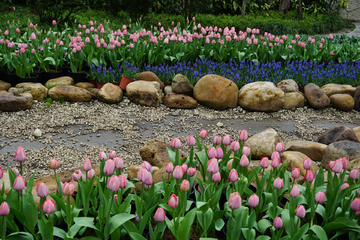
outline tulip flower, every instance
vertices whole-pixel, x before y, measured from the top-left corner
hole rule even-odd
[[[352,210],[356,212],[360,211],[360,200],[359,198],[355,198],[351,203],[350,207]]]
[[[349,187],[349,184],[348,183],[344,183],[341,187],[340,189],[341,191]]]
[[[189,190],[190,185],[188,180],[184,179],[181,184],[180,186],[180,190],[184,192],[188,192]]]
[[[315,196],[315,201],[320,204],[324,202],[325,200],[325,193],[321,191],[319,191]]]
[[[0,167],[0,179],[4,178],[3,177],[3,171],[1,165]]]
[[[219,145],[221,142],[221,136],[218,135],[214,137],[214,143],[215,145]]]
[[[179,138],[174,138],[171,142],[171,148],[179,149],[181,146],[181,142]]]
[[[165,220],[165,213],[164,209],[160,207],[160,209],[159,207],[155,213],[155,214],[154,218],[156,222],[164,222]]]
[[[271,160],[274,160],[276,158],[280,158],[280,156],[279,152],[275,151],[274,151],[271,156]]]
[[[311,169],[312,165],[312,162],[310,158],[306,158],[305,160],[304,158],[303,164],[303,168],[306,169]]]
[[[44,202],[42,206],[42,209],[44,213],[49,214],[51,214],[56,211],[56,206],[53,200],[51,199],[49,199],[45,201]]]
[[[229,177],[229,181],[232,182],[237,182],[239,178],[236,169],[232,169],[230,172]]]
[[[10,209],[7,203],[7,202],[4,201],[0,206],[0,216],[6,216],[10,213]]]
[[[203,139],[205,139],[207,135],[207,131],[203,129],[200,131],[199,137]]]
[[[274,188],[278,189],[282,189],[283,187],[283,179],[282,179],[278,177],[274,180],[273,184]]]
[[[172,194],[169,199],[168,202],[167,202],[170,207],[174,209],[175,208],[177,207],[179,202],[179,198],[174,194]]]
[[[22,162],[26,160],[26,155],[24,150],[20,145],[16,150],[14,158],[14,160],[18,162]]]
[[[92,178],[95,174],[95,170],[94,169],[90,169],[87,173],[87,179],[90,179],[88,180],[92,179]]]
[[[218,162],[216,158],[213,158],[208,161],[207,172],[214,174],[215,173],[219,172]]]
[[[82,172],[79,170],[75,170],[72,176],[72,179],[77,182],[82,178]]]
[[[297,198],[299,196],[300,192],[300,191],[299,187],[295,186],[294,186],[291,191],[290,194],[291,197]]]
[[[353,169],[352,169],[349,174],[349,177],[354,180],[358,179],[359,175],[359,170]],[[2,178],[1,176],[0,179]]]
[[[22,176],[20,175],[18,176],[17,176],[14,182],[13,189],[17,191],[21,191],[25,189],[25,182]]]
[[[118,169],[123,169],[124,167],[124,162],[122,158],[120,157],[115,157],[114,159],[115,167]]]
[[[119,184],[120,182],[119,187],[119,188],[123,189],[127,187],[127,177],[124,175],[120,175],[118,176],[119,180]]]
[[[275,151],[279,152],[279,153],[283,152],[284,148],[284,144],[282,142],[278,142],[275,147]]]
[[[114,175],[110,177],[107,183],[107,185],[110,190],[110,191],[115,192],[117,192],[120,186],[120,181],[118,177]]]
[[[298,205],[295,211],[295,215],[300,218],[304,218],[306,214],[306,211],[303,205]]]
[[[150,173],[154,171],[154,170],[150,163],[146,161],[143,161],[142,165],[141,166],[146,168]]]
[[[241,130],[239,134],[239,140],[243,142],[245,142],[247,140],[248,136],[248,132],[245,130]]]
[[[282,217],[276,217],[274,220],[274,227],[277,229],[279,229],[283,227],[283,222],[281,218]]]
[[[166,167],[166,172],[169,174],[173,172],[174,168],[174,166],[172,162],[169,162]]]
[[[349,159],[345,157],[343,157],[342,159],[341,157],[342,166],[343,164],[343,169],[347,169],[349,164]]]
[[[149,189],[149,186],[151,186],[153,182],[153,178],[151,173],[149,171],[149,177],[144,181],[143,182],[145,185],[145,189],[147,184]]]
[[[221,176],[220,172],[218,172],[212,175],[212,181],[215,182],[220,182],[221,180]]]
[[[37,195],[41,198],[43,198],[48,196],[48,189],[45,183],[41,182],[40,185],[39,183],[36,189]]]
[[[116,156],[116,152],[113,150],[111,150],[109,154],[109,158],[112,159],[114,159]]]
[[[216,158],[218,159],[222,159],[223,157],[223,152],[222,148],[218,147],[217,149],[216,147]]]
[[[66,184],[65,182],[62,188],[63,192],[63,195],[69,196],[73,195],[74,191],[75,191],[75,187],[73,183],[71,182],[67,182]]]
[[[184,169],[184,173],[187,172],[188,167],[186,163],[185,162],[180,166]]]
[[[331,170],[332,171],[335,173],[341,173],[343,170],[343,164],[341,159],[339,159],[335,161],[330,161],[329,163],[329,167]]]
[[[213,147],[212,147],[208,149],[207,154],[210,159],[212,158],[216,158],[217,157],[216,153],[216,149]]]
[[[173,173],[173,177],[176,179],[181,179],[183,176],[185,172],[183,168],[179,165],[177,165],[174,170]]]
[[[225,135],[223,138],[222,143],[227,146],[231,144],[231,136],[229,135]]]
[[[188,136],[187,141],[187,145],[190,146],[194,146],[196,143],[196,139],[192,136]]]
[[[247,167],[249,164],[249,160],[245,154],[243,154],[240,161],[240,166],[243,167]]]
[[[30,39],[31,40],[36,40],[36,37],[34,31],[32,34],[31,32]]]
[[[107,160],[107,157],[105,152],[103,151],[101,151],[99,155],[99,159],[100,161],[105,160]]]
[[[330,51],[330,56],[333,56],[334,54],[334,52],[332,51]]]
[[[247,156],[249,156],[251,151],[250,147],[246,146],[244,146],[242,150],[242,153],[246,155]]]
[[[92,169],[92,164],[89,158],[86,158],[83,164],[83,170],[87,172],[88,171]]]
[[[236,152],[240,149],[240,145],[238,141],[233,141],[231,144],[231,150],[235,152]],[[231,137],[229,135],[225,135],[227,136]],[[225,138],[225,136],[223,137]],[[225,143],[224,145],[226,145]],[[224,144],[224,141],[223,142]]]
[[[264,157],[260,160],[259,165],[264,169],[268,168],[269,164],[269,161],[267,157]]]
[[[230,209],[235,210],[241,207],[241,198],[238,192],[233,192],[235,193],[230,194],[229,198],[228,205]]]
[[[20,173],[16,168],[12,168],[12,171],[16,174],[14,175],[19,176],[20,174]]]
[[[306,180],[304,181],[312,182],[315,178],[315,174],[312,170],[308,170],[305,174],[304,179]]]
[[[295,179],[298,179],[300,176],[300,172],[299,168],[293,168],[291,173],[291,177]]]
[[[249,206],[254,208],[258,206],[259,202],[259,197],[255,194],[254,194],[250,196],[248,200],[248,204]]]
[[[115,162],[111,159],[107,160],[106,162],[103,170],[104,174],[105,174],[109,176],[112,175],[115,169]]]
[[[281,163],[280,158],[276,158],[272,160],[271,164],[272,168],[278,168],[279,167]]]
[[[138,172],[137,177],[140,182],[145,182],[149,177],[151,175],[149,171],[144,167],[142,167]]]

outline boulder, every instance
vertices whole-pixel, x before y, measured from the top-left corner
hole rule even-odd
[[[241,88],[239,92],[239,97],[238,102],[241,107],[247,110],[253,111],[272,112],[280,110],[284,106],[285,98],[285,93],[274,85],[272,82],[253,82],[255,83],[250,83]]]
[[[293,168],[299,168],[302,175],[305,175],[306,171],[307,170],[303,168],[303,163],[304,159],[309,158],[308,156],[300,152],[294,151],[286,151],[281,154],[281,162],[283,163],[286,161],[288,161],[288,165],[287,169],[288,171],[292,171]],[[313,160],[311,170],[315,171],[316,172],[319,168]]]
[[[354,100],[355,102],[354,106],[354,110],[359,111],[360,111],[360,86],[358,86],[355,91],[353,97],[354,95]]]
[[[45,87],[49,89],[53,87],[67,85],[73,85],[74,83],[74,79],[68,76],[64,76],[62,77],[56,78],[48,80],[45,84]]]
[[[48,91],[48,89],[40,83],[34,83],[28,82],[26,83],[20,83],[15,86],[15,88],[11,88],[10,87],[9,92],[13,92],[14,94],[25,93],[30,93],[32,96],[34,100],[44,100],[47,95]]]
[[[190,96],[193,96],[193,92],[194,88],[190,81],[189,81],[187,77],[181,74],[178,74],[173,78],[171,87],[173,92],[178,94],[182,94]]]
[[[168,107],[173,108],[188,109],[192,109],[197,107],[197,101],[191,97],[186,95],[180,94],[170,93],[166,95],[163,100],[163,104]]]
[[[132,165],[128,167],[126,171],[126,174],[128,174],[128,179],[133,179],[137,178],[137,175],[138,171],[143,167],[140,165]],[[159,168],[155,166],[153,166],[154,172],[154,177],[157,172],[158,172]]]
[[[358,169],[359,171],[360,167],[360,158],[356,158],[358,159],[355,159],[351,161],[349,161],[349,165],[347,169],[348,170],[350,171],[352,169]]]
[[[161,168],[167,165],[169,161],[169,156],[166,147],[170,148],[170,145],[166,143],[162,140],[157,139],[153,139],[148,142],[139,150],[140,154],[141,157],[143,161],[147,161],[153,166],[157,166],[155,167]],[[180,159],[184,158],[180,150]]]
[[[330,103],[330,99],[329,98],[321,88],[313,83],[309,83],[311,84],[307,84],[304,89],[307,101],[313,108],[319,109],[327,107]]]
[[[128,84],[126,87],[127,96],[129,100],[137,104],[144,106],[154,107],[158,107],[160,106],[162,102],[163,94],[162,90],[160,88],[160,83],[153,81],[150,82],[146,81],[139,80]]]
[[[8,93],[7,92],[6,90],[0,90],[0,94],[4,93]]]
[[[327,145],[320,143],[308,141],[295,140],[293,141],[287,142],[285,146],[285,151],[293,151],[300,152],[306,155],[311,159],[315,161],[322,161],[323,154],[327,146]]]
[[[87,88],[86,90],[90,92],[92,98],[97,98],[98,92],[101,90],[97,88]]]
[[[327,84],[321,87],[321,88],[328,97],[329,97],[335,94],[348,94],[352,96],[353,96],[356,88],[351,86],[351,85],[336,84],[330,83],[332,84]]]
[[[274,129],[270,128],[256,134],[248,139],[245,143],[245,146],[249,146],[251,150],[251,153],[252,159],[261,159],[262,157],[266,157],[270,158],[275,149],[275,145],[279,142],[280,142],[280,139],[277,133]]]
[[[321,164],[324,168],[328,168],[328,165],[330,161],[334,161],[340,158],[346,157],[347,158],[351,161],[360,158],[360,144],[359,142],[355,142],[349,141],[345,140],[347,141],[340,141],[332,143],[326,148],[324,152],[323,157]]]
[[[11,84],[4,81],[0,80],[0,90],[3,90],[7,91],[11,86]]]
[[[65,101],[76,102],[87,102],[91,100],[91,96],[90,92],[85,89],[70,85],[62,85],[51,88],[48,92],[48,96],[54,99],[55,100],[64,99]]]
[[[360,126],[358,127],[356,127],[352,129],[355,133],[359,141],[360,141]]]
[[[328,145],[334,142],[346,140],[357,142],[359,142],[359,141],[354,131],[350,128],[346,126],[342,125],[338,125],[334,127],[333,127],[321,134],[318,140],[319,143],[322,143]]]
[[[91,88],[96,88],[96,87],[93,83],[87,82],[79,82],[75,84],[75,86],[86,89]]]
[[[297,92],[299,91],[299,88],[297,83],[292,79],[281,80],[277,85],[277,87],[286,93]]]
[[[142,72],[134,78],[135,80],[150,81],[155,81],[159,83],[160,84],[160,88],[163,89],[164,89],[164,84],[157,76],[157,75],[150,71],[144,71],[146,72]]]
[[[354,98],[348,94],[334,94],[330,96],[330,99],[332,106],[333,107],[339,110],[344,111],[350,111],[354,108],[355,102]]]
[[[220,110],[224,110],[228,108],[236,108],[238,100],[238,88],[234,82],[230,80],[220,76],[212,74],[203,77],[198,81],[194,88],[193,92],[195,100],[197,100],[199,104],[203,105],[209,108]]]
[[[297,108],[299,108],[304,107],[305,103],[305,99],[303,95],[299,92],[287,92],[289,93],[285,93],[285,99],[284,104],[282,108],[285,109],[290,110],[294,110]]]
[[[164,89],[165,96],[166,95],[173,92],[172,89],[172,87],[170,86],[165,86]]]
[[[25,93],[15,94],[11,93],[7,92],[9,93],[4,93],[0,94],[0,111],[7,112],[15,111],[19,111],[31,108],[33,101],[32,95],[29,93]]]
[[[123,98],[123,92],[121,88],[111,83],[106,83],[100,90],[97,95],[98,100],[109,104],[115,104],[121,102]]]

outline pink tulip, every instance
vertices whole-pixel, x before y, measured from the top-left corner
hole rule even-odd
[[[92,164],[89,158],[86,158],[83,164],[83,170],[87,172],[88,171],[92,169]]]
[[[223,157],[223,151],[219,146],[216,150],[216,158],[218,159],[222,159]]]
[[[213,158],[209,160],[207,164],[208,164],[207,167],[207,172],[214,174],[215,173],[219,172],[218,161],[216,158]]]
[[[173,177],[176,179],[181,179],[183,176],[185,172],[183,168],[179,165],[177,165],[174,170],[173,173]]]
[[[196,168],[190,167],[189,169],[188,167],[187,174],[187,175],[191,177],[195,175],[196,173]]]
[[[235,210],[241,207],[241,198],[238,192],[233,192],[235,193],[230,194],[228,203],[228,207],[233,210]]]
[[[209,158],[216,158],[217,157],[216,153],[216,149],[213,147],[212,147],[208,149],[207,154]]]
[[[244,146],[242,150],[242,154],[247,155],[245,156],[249,156],[251,151],[250,148],[251,147]]]
[[[280,158],[276,158],[272,160],[271,163],[272,168],[278,168],[280,166],[281,162],[280,163]]]
[[[264,157],[260,160],[259,165],[264,169],[268,168],[269,164],[269,162],[267,161],[269,161],[267,157]]]
[[[132,50],[134,48],[134,44],[132,43],[130,43],[129,46]]]
[[[321,191],[319,191],[315,196],[315,201],[320,204],[324,202],[325,200],[325,193]]]
[[[145,182],[150,176],[151,175],[149,171],[144,167],[142,167],[138,172],[137,177],[140,182]]]
[[[99,159],[100,161],[105,160],[107,160],[107,157],[105,152],[103,151],[101,151],[99,155]]]
[[[323,48],[323,44],[320,44],[319,47],[319,49],[322,49]]]
[[[303,164],[303,168],[306,169],[311,169],[312,165],[312,162],[310,158],[306,158],[305,160],[304,158]]]
[[[349,174],[349,177],[354,180],[358,179],[359,175],[359,170],[353,169],[352,169]],[[1,180],[1,176],[0,178]]]
[[[218,135],[214,137],[214,143],[215,145],[219,145],[221,142],[221,136]]]
[[[300,191],[299,187],[295,186],[294,186],[291,191],[290,194],[291,197],[297,198],[299,196],[300,192]]]
[[[232,169],[230,172],[229,177],[229,181],[232,182],[237,182],[239,178],[238,179],[238,174],[236,170],[237,169]]]
[[[283,187],[283,179],[282,179],[278,177],[274,180],[273,184],[274,188],[278,189],[282,189]]]
[[[25,189],[25,182],[22,176],[20,175],[18,176],[17,176],[14,182],[13,189],[17,191],[21,191]]]
[[[207,131],[203,129],[200,131],[199,137],[203,139],[205,139],[207,135]]]
[[[171,148],[179,149],[181,146],[181,142],[179,138],[174,138],[171,142]]]
[[[331,40],[333,39],[333,34],[329,34],[328,38]]]
[[[240,149],[240,145],[238,141],[233,141],[231,144],[231,150],[235,152],[236,152]],[[225,144],[223,139],[223,144],[225,145],[229,145],[229,144]],[[230,139],[230,136],[229,135],[225,135],[224,137],[225,139],[225,136],[229,136]],[[227,143],[227,139],[224,141]]]
[[[248,136],[248,132],[245,130],[241,130],[239,134],[239,140],[243,142],[245,142],[247,140]]]
[[[120,157],[115,157],[114,159],[115,167],[118,169],[123,169],[124,167],[124,162],[122,158]]]
[[[16,150],[14,158],[14,160],[18,162],[22,162],[26,159],[26,155],[24,150],[20,145]]]
[[[116,156],[116,152],[113,150],[111,150],[109,154],[109,159],[114,159]]]
[[[184,192],[188,192],[189,190],[190,185],[188,180],[184,179],[181,184],[180,186],[180,190]]]
[[[56,211],[56,206],[53,200],[51,199],[49,199],[45,201],[44,202],[42,206],[42,209],[44,213],[49,214],[51,214]]]
[[[9,31],[7,30],[4,31],[4,36],[8,36],[9,35]]]
[[[275,151],[271,154],[271,160],[274,160],[276,158],[280,158],[280,156],[279,152]]]
[[[52,25],[56,25],[56,20],[52,20]]]
[[[196,143],[196,139],[192,136],[188,136],[187,141],[187,145],[190,146],[194,146]]]
[[[340,189],[341,191],[349,187],[349,184],[348,183],[344,183],[341,187]]]
[[[41,182],[40,185],[39,183],[36,189],[37,194],[40,198],[45,197],[49,196],[48,195],[48,189],[45,183]]]
[[[36,40],[36,37],[34,31],[32,34],[31,32],[30,39],[31,40]]]
[[[110,190],[110,191],[115,192],[117,192],[120,186],[120,181],[118,177],[114,175],[110,177],[107,183],[107,185]]]
[[[10,209],[7,203],[7,202],[4,201],[0,206],[0,216],[6,216],[10,213]]]
[[[168,173],[172,173],[174,169],[174,166],[172,162],[169,162],[166,167],[166,172]]]
[[[313,171],[312,170],[308,170],[305,174],[304,178],[305,180],[306,181],[311,182],[315,179],[315,175]]]
[[[115,162],[111,159],[107,160],[106,162],[103,170],[104,174],[105,174],[109,176],[112,175],[115,169]]]
[[[351,209],[356,212],[360,211],[360,200],[359,198],[355,198],[352,202],[350,206]]]
[[[4,178],[3,177],[3,171],[1,165],[0,167],[0,179]]]
[[[329,166],[332,172],[333,171],[335,173],[341,173],[343,170],[343,165],[341,160],[337,160],[335,161],[331,161],[329,162]]]
[[[184,169],[184,173],[187,172],[188,167],[186,163],[185,162],[180,166]]]
[[[75,170],[72,176],[72,179],[77,182],[82,178],[82,172],[79,170]]]
[[[249,206],[254,208],[258,206],[259,202],[259,197],[255,194],[254,194],[250,196],[248,200],[248,204]]]
[[[338,160],[341,160],[343,168],[343,169],[347,169],[349,165],[349,159],[345,157],[342,158]]]
[[[276,217],[274,220],[274,227],[277,229],[279,229],[283,227],[283,222],[281,218],[282,217]]]
[[[306,214],[306,211],[303,205],[298,205],[295,211],[295,215],[300,218],[304,218]]]
[[[291,177],[295,179],[299,178],[300,176],[300,172],[299,168],[293,168],[291,173]]]
[[[153,167],[151,165],[148,161],[143,161],[143,162],[141,166],[146,168],[150,173],[154,171]]]
[[[92,178],[95,174],[95,170],[94,169],[90,169],[87,173],[87,179],[90,179],[88,180],[92,179]]]
[[[220,172],[218,172],[212,175],[212,181],[215,182],[220,182],[221,180],[221,176]]]
[[[282,142],[278,142],[275,147],[275,151],[279,152],[279,153],[283,152],[284,148],[284,144]]]
[[[16,174],[14,175],[19,176],[20,173],[18,169],[14,168],[12,168],[12,171]]]
[[[165,213],[164,209],[160,207],[160,209],[159,207],[155,213],[155,214],[154,218],[156,222],[164,222],[165,220]]]
[[[63,195],[69,196],[73,195],[74,191],[75,191],[75,187],[73,183],[71,182],[67,182],[63,184],[62,188],[63,192]]]
[[[118,177],[119,181],[120,185],[119,183],[119,188],[123,189],[127,187],[127,177],[124,175],[119,175]]]
[[[240,161],[240,166],[243,167],[247,167],[249,164],[249,160],[245,154],[243,154]]]
[[[16,28],[16,33],[19,34],[20,33],[20,29],[18,28]]]
[[[334,52],[332,51],[330,51],[330,56],[333,56],[334,54]]]
[[[172,194],[169,199],[168,202],[167,202],[170,207],[174,209],[175,208],[177,207],[179,202],[179,198],[174,194]]]

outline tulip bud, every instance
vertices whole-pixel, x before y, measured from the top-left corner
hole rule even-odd
[[[255,194],[254,194],[250,196],[248,200],[248,202],[249,206],[254,208],[258,206],[259,202],[259,197]]]
[[[187,164],[185,162],[180,166],[184,169],[184,173],[187,172],[188,168]]]
[[[349,163],[349,159],[345,157],[344,157],[342,158],[341,159],[342,165],[344,170],[346,170],[348,167]]]
[[[231,144],[231,136],[229,135],[225,135],[223,138],[222,143],[223,141],[223,144],[227,146]]]
[[[167,202],[170,207],[174,209],[175,208],[178,206],[179,198],[174,194],[172,194],[169,199],[168,202]]]
[[[207,172],[214,174],[215,173],[219,172],[218,162],[216,158],[213,158],[209,160],[207,164],[208,164],[207,167]]]
[[[269,161],[267,157],[264,157],[260,160],[259,165],[264,169],[268,168],[269,164]]]
[[[3,177],[3,171],[1,165],[0,167],[0,179],[4,178]]]
[[[238,192],[233,192],[235,193],[230,194],[229,198],[228,205],[230,209],[235,210],[241,207],[241,198]]]
[[[63,192],[63,195],[69,196],[73,195],[75,188],[74,184],[71,182],[67,182],[66,184],[65,182],[62,188]]]
[[[36,189],[37,194],[40,198],[43,197],[47,197],[48,195],[48,189],[45,183],[41,182],[40,185],[39,183]]]
[[[142,167],[138,172],[137,177],[140,182],[145,182],[150,176],[151,175],[149,171],[144,167]]]
[[[107,157],[104,151],[101,151],[99,155],[99,159],[100,161],[105,160],[107,160]]]
[[[240,145],[238,141],[233,141],[231,144],[231,150],[235,152],[236,152],[240,149]],[[230,139],[230,136],[229,135],[225,135],[227,136],[229,136]],[[225,137],[224,135],[224,139]],[[226,145],[225,143],[224,145]],[[223,142],[224,144],[224,141]]]
[[[219,145],[221,142],[221,136],[218,135],[214,137],[214,143],[215,145]]]
[[[174,166],[172,162],[169,162],[166,167],[166,172],[168,173],[172,173],[174,169]]]
[[[341,187],[340,189],[341,191],[349,187],[349,184],[348,183],[344,183]]]
[[[216,149],[213,147],[212,147],[208,149],[207,154],[210,159],[212,158],[216,158],[217,157],[216,153]]]
[[[14,182],[13,189],[17,191],[21,191],[25,189],[25,182],[22,176],[20,175],[18,176],[17,176]]]
[[[114,159],[115,167],[118,169],[123,169],[124,167],[124,162],[122,158],[120,157],[115,157]]]
[[[295,215],[300,218],[304,218],[306,214],[306,211],[303,205],[299,205],[299,207],[298,205],[295,211]]]
[[[196,139],[192,136],[188,136],[187,141],[187,145],[190,146],[194,146],[196,143]]]
[[[238,174],[236,170],[237,169],[232,169],[230,172],[229,177],[229,181],[232,182],[237,182],[239,178],[238,179]]]
[[[164,209],[160,207],[160,209],[159,207],[155,213],[155,214],[154,218],[156,222],[164,222],[165,220],[165,213]]]
[[[284,144],[282,142],[278,142],[275,147],[275,151],[279,152],[279,153],[283,152],[284,148]]]
[[[294,186],[291,191],[290,194],[291,197],[297,198],[299,196],[300,192],[300,191],[299,187],[295,186]]]
[[[239,140],[243,142],[245,142],[247,139],[248,138],[248,134],[246,130],[241,130],[239,134]]]
[[[95,174],[95,170],[94,169],[90,169],[87,173],[87,179],[90,179],[88,180],[92,179],[92,178]]]
[[[150,163],[146,161],[143,161],[142,166],[143,167],[145,167],[150,173],[154,171],[154,170]]]
[[[325,200],[325,193],[321,191],[319,191],[315,196],[315,201],[320,204],[324,202]]]
[[[199,137],[203,139],[205,139],[207,135],[207,131],[203,129],[200,131]]]
[[[243,154],[240,161],[240,166],[243,167],[247,167],[249,165],[249,161],[246,155],[244,154]]]
[[[300,176],[300,170],[297,168],[293,168],[291,173],[291,177],[295,179],[299,178]]]
[[[83,170],[87,172],[88,171],[92,169],[92,164],[89,158],[86,158],[83,164]]]
[[[215,182],[220,182],[221,180],[221,176],[220,172],[218,172],[212,175],[212,181]]]
[[[185,172],[183,168],[179,165],[177,165],[174,170],[173,173],[173,177],[176,179],[181,179],[183,176]]]
[[[358,179],[359,175],[359,170],[353,169],[352,169],[349,174],[349,177],[354,180]],[[0,178],[1,180],[1,176]]]
[[[180,186],[180,190],[184,192],[188,192],[189,190],[189,181],[185,179],[184,179],[181,184]]]
[[[45,201],[44,202],[42,206],[42,209],[44,213],[49,214],[50,214],[56,211],[56,206],[53,200],[51,199],[49,199]]]
[[[10,209],[7,203],[7,202],[4,201],[0,206],[0,216],[6,216],[10,213]]]
[[[120,182],[119,186],[122,190],[123,189],[127,187],[127,177],[124,175],[120,175],[118,176],[119,180],[119,184]]]
[[[117,192],[120,186],[120,182],[118,177],[114,175],[110,177],[107,183],[107,185],[110,190],[110,191],[115,192]]]
[[[108,176],[112,175],[115,169],[115,163],[112,159],[108,159],[106,162],[103,170],[104,174],[108,175]]]
[[[179,149],[181,146],[181,142],[179,138],[174,138],[171,142],[171,148]]]
[[[276,158],[280,158],[280,156],[279,152],[275,151],[274,151],[271,156],[271,160],[274,160]]]
[[[306,158],[305,160],[304,158],[303,164],[303,168],[306,169],[311,169],[312,165],[312,162],[310,158]]]
[[[278,177],[274,180],[273,185],[276,189],[282,189],[283,187],[283,179],[281,179]]]
[[[82,172],[79,170],[75,170],[72,176],[72,179],[77,182],[82,178]]]
[[[111,150],[109,154],[109,159],[114,159],[116,156],[116,152],[113,150]]]
[[[271,164],[272,168],[278,168],[280,164],[280,158],[274,158],[276,159],[272,160]]]
[[[314,172],[312,170],[308,170],[305,174],[304,179],[306,180],[304,181],[312,182],[314,180],[315,176]]]
[[[274,227],[277,229],[279,229],[283,227],[283,222],[281,218],[282,217],[276,217],[274,220]]]
[[[26,159],[26,155],[24,150],[20,145],[16,150],[14,158],[15,161],[20,162],[24,161]]]
[[[247,156],[249,156],[251,151],[250,147],[246,146],[244,146],[242,150],[242,153],[246,155]]]
[[[20,174],[18,169],[14,168],[11,170],[16,174],[14,175],[19,176],[19,174]]]
[[[359,198],[355,198],[352,202],[350,206],[351,209],[356,212],[360,211],[360,200]]]

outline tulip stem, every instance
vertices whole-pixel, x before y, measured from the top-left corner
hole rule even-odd
[[[57,178],[56,173],[56,169],[54,169],[55,179],[56,185],[57,183]],[[59,189],[59,191],[60,191],[60,190]]]
[[[70,201],[70,197],[68,194],[67,199],[67,221],[68,229],[68,233],[70,233],[71,220],[71,216]]]
[[[6,232],[6,219],[4,215],[3,217],[3,221],[2,236],[2,240],[6,239],[5,238]]]
[[[22,162],[20,162],[20,175],[22,176],[23,175],[22,166]]]

